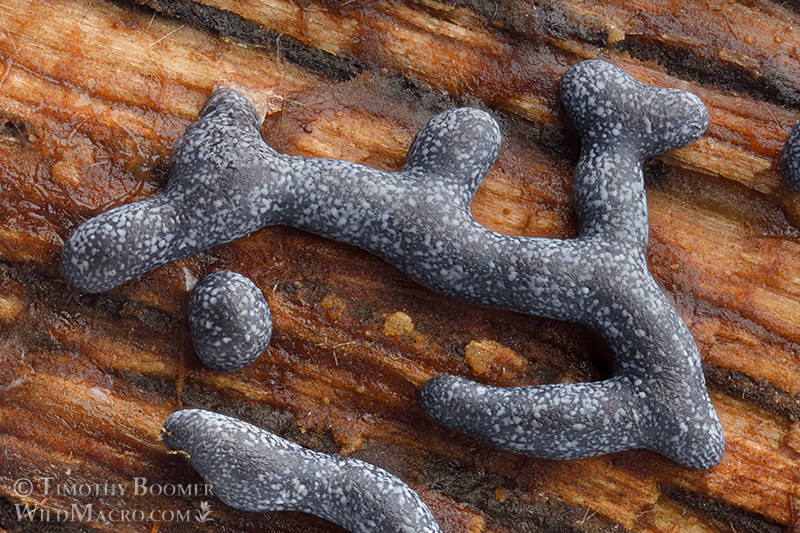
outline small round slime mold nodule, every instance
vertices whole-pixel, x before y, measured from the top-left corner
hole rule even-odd
[[[190,335],[195,352],[204,365],[210,369],[218,371],[232,371],[240,369],[254,361],[266,348],[270,339],[272,328],[270,309],[262,293],[254,283],[243,275],[229,271],[218,271],[203,277],[192,290],[189,302],[189,313],[188,320]]]

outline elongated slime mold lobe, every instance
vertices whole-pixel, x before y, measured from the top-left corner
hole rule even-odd
[[[800,121],[794,127],[787,140],[781,158],[781,170],[784,181],[788,187],[797,192],[800,192]]]
[[[331,521],[355,533],[442,533],[429,509],[414,491],[398,478],[376,466],[354,459],[311,451],[257,427],[234,418],[203,410],[187,409],[172,413],[163,425],[162,440],[166,447],[182,453],[223,502],[232,507],[247,511],[295,510],[310,513]]]

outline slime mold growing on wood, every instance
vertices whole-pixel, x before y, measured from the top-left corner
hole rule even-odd
[[[583,323],[598,331],[616,352],[614,377],[597,383],[570,383],[508,388],[488,387],[454,376],[437,376],[425,383],[421,392],[422,404],[433,419],[519,453],[561,459],[577,458],[641,447],[658,451],[687,467],[706,468],[719,462],[724,448],[722,429],[706,391],[699,354],[690,332],[664,296],[646,267],[648,228],[642,164],[652,156],[688,144],[700,136],[708,125],[708,113],[699,98],[683,91],[646,86],[612,65],[599,61],[586,61],[571,68],[561,80],[560,91],[566,110],[580,133],[581,155],[575,175],[574,193],[581,234],[574,240],[540,243],[537,254],[528,256],[535,276],[525,276],[521,286],[538,298],[537,314]]]
[[[271,337],[272,325],[270,309],[262,293],[254,283],[243,275],[229,271],[217,271],[203,277],[193,288],[190,295],[188,321],[190,336],[195,352],[204,365],[212,370],[228,372],[241,369],[255,360],[266,348]]]
[[[262,429],[234,418],[199,409],[185,409],[171,414],[163,424],[162,441],[171,450],[183,454],[223,502],[237,509],[249,511],[293,510],[307,512],[331,521],[356,533],[442,533],[429,509],[416,493],[398,478],[384,470],[359,460],[316,452],[304,448]]]
[[[788,187],[797,192],[800,192],[800,121],[794,127],[787,140],[781,158],[781,170],[784,181]]]
[[[606,381],[507,388],[486,387],[454,376],[437,376],[424,385],[420,394],[424,408],[434,419],[517,452],[550,458],[576,458],[635,448],[655,449],[687,467],[704,468],[717,464],[725,447],[721,427],[706,390],[699,355],[693,338],[648,271],[645,258],[648,230],[642,166],[649,157],[692,143],[705,131],[709,117],[700,99],[681,90],[650,87],[603,61],[585,61],[569,69],[561,83],[562,99],[581,136],[582,150],[575,177],[574,194],[581,235],[569,240],[503,236],[484,228],[471,217],[470,200],[497,157],[501,136],[491,115],[471,108],[450,109],[434,117],[415,135],[402,172],[385,172],[342,161],[291,157],[277,153],[260,139],[256,111],[244,97],[229,89],[216,92],[177,144],[166,189],[157,197],[111,210],[82,224],[69,238],[62,253],[62,273],[73,286],[91,293],[107,290],[153,268],[234,239],[266,225],[285,224],[370,250],[439,292],[470,302],[585,324],[597,331],[615,351],[615,375]]]

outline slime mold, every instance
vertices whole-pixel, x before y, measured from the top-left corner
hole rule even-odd
[[[176,145],[166,189],[157,197],[111,210],[85,222],[66,240],[61,259],[62,274],[74,286],[89,293],[107,290],[153,268],[234,239],[266,225],[285,224],[370,250],[439,292],[469,302],[585,324],[597,331],[615,351],[615,375],[606,381],[503,389],[476,384],[454,376],[436,376],[423,386],[420,399],[431,418],[517,452],[552,458],[575,458],[640,447],[656,450],[686,466],[705,468],[718,462],[725,447],[721,427],[706,391],[699,354],[691,335],[648,271],[645,254],[648,230],[642,163],[654,155],[691,143],[701,135],[709,122],[705,107],[697,97],[679,90],[650,87],[603,61],[585,61],[571,68],[562,79],[561,93],[568,113],[579,130],[582,146],[573,189],[581,235],[569,240],[504,236],[484,228],[471,217],[469,202],[498,155],[500,131],[490,114],[471,108],[450,109],[434,117],[416,134],[401,172],[385,172],[342,161],[291,157],[277,153],[260,139],[256,111],[244,97],[231,90],[216,91]]]
[[[426,504],[401,480],[382,469],[359,460],[311,451],[248,423],[209,411],[194,409],[185,409],[171,414],[163,424],[162,442],[171,450],[182,453],[224,503],[237,509],[249,511],[295,510],[310,513],[331,521],[355,533],[442,533]]]
[[[191,340],[196,354],[206,367],[218,371],[232,371],[240,369],[252,362],[266,349],[270,339],[272,328],[270,309],[260,290],[252,281],[240,274],[229,271],[218,271],[203,277],[192,290],[189,302],[188,322]]]
[[[581,156],[575,173],[574,196],[581,235],[569,241],[537,241],[538,254],[528,255],[521,290],[536,306],[536,313],[586,324],[602,335],[615,352],[614,377],[597,383],[570,383],[508,388],[488,387],[454,376],[436,376],[422,386],[421,401],[428,414],[437,421],[519,453],[559,459],[579,458],[634,448],[653,449],[688,467],[707,468],[718,463],[725,447],[720,421],[708,397],[698,351],[690,332],[664,296],[646,267],[646,252],[648,229],[642,165],[651,156],[688,144],[700,136],[708,125],[708,114],[700,99],[684,91],[650,87],[603,61],[586,61],[571,68],[560,81],[562,102],[581,135]]]
[[[800,192],[800,121],[794,127],[788,138],[783,151],[781,159],[781,169],[784,181],[788,187],[797,192]]]

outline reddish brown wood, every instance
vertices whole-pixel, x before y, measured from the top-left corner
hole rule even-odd
[[[108,531],[340,531],[322,520],[295,513],[239,513],[210,497],[44,494],[43,481],[134,485],[137,476],[154,483],[195,483],[199,478],[180,458],[168,455],[157,438],[162,420],[173,410],[190,405],[234,414],[316,450],[352,455],[387,468],[408,482],[431,507],[446,532],[609,531],[800,531],[800,197],[781,184],[777,164],[784,139],[800,111],[800,15],[784,1],[679,2],[674,0],[511,2],[318,2],[202,0],[149,2],[164,14],[128,2],[5,0],[0,9],[0,372],[0,528],[22,530],[14,505],[37,504],[53,513],[92,503],[96,509],[199,510],[201,501],[210,501],[214,525],[153,520],[110,524],[83,519],[70,525]],[[240,84],[269,112],[261,133],[275,148],[293,154],[339,158],[387,169],[398,169],[415,130],[439,109],[459,103],[486,106],[497,113],[505,137],[500,157],[473,201],[472,214],[487,227],[503,233],[567,238],[577,233],[569,196],[578,144],[557,99],[557,81],[569,65],[593,56],[612,61],[645,82],[692,90],[708,105],[712,124],[701,141],[651,162],[646,169],[651,228],[649,265],[698,342],[729,447],[720,465],[704,472],[686,470],[651,452],[637,451],[578,461],[547,461],[510,454],[427,421],[415,398],[421,382],[444,371],[503,386],[599,379],[610,374],[611,354],[596,336],[582,327],[458,303],[433,293],[368,253],[288,228],[268,228],[222,247],[153,271],[105,295],[91,296],[72,291],[59,277],[57,259],[63,241],[78,223],[103,210],[155,194],[164,186],[170,149],[216,84]],[[187,287],[206,272],[230,267],[254,279],[274,310],[275,332],[270,347],[254,365],[231,375],[205,371],[192,353],[185,334]],[[15,492],[14,482],[25,477],[38,481],[30,496]]]

